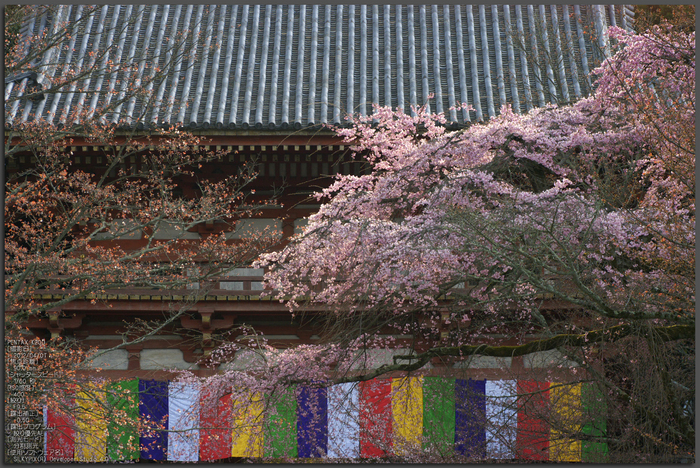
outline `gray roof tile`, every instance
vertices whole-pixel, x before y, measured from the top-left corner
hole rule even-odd
[[[50,79],[68,74],[70,69],[104,69],[109,61],[135,67],[137,73],[130,79],[125,68],[117,73],[95,73],[38,101],[11,98],[20,96],[27,78],[6,81],[6,123],[30,120],[35,115],[57,124],[70,125],[74,110],[87,109],[91,112],[108,105],[114,105],[107,117],[109,122],[148,122],[222,128],[284,128],[326,123],[342,123],[349,113],[371,114],[372,103],[404,108],[425,105],[433,112],[445,112],[449,122],[461,124],[494,116],[505,102],[521,113],[550,102],[565,103],[591,92],[590,70],[609,49],[604,33],[609,24],[631,28],[633,13],[630,6],[506,5],[499,6],[445,5],[309,5],[106,5],[97,9],[84,21],[75,21],[88,10],[81,5],[61,6],[53,15],[29,21],[22,30],[25,34],[55,27],[62,19],[79,26],[62,47],[52,50],[31,70]],[[141,88],[147,98],[136,97],[123,101],[128,89]],[[473,106],[472,112],[452,108],[463,101]],[[598,38],[590,38],[587,31],[596,31]]]

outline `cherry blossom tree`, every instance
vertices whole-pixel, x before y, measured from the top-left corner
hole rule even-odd
[[[255,356],[244,370],[231,368],[206,380],[212,396],[234,391],[233,400],[258,401],[251,395],[268,395],[266,411],[294,384],[325,386],[350,382],[366,382],[383,375],[417,375],[429,364],[450,363],[478,356],[516,357],[554,350],[578,366],[569,372],[572,382],[591,381],[604,391],[610,424],[604,439],[613,454],[627,461],[666,461],[694,455],[694,270],[695,37],[662,26],[638,36],[611,29],[619,51],[599,67],[595,94],[567,107],[550,106],[519,116],[504,107],[499,117],[455,133],[444,130],[444,116],[379,108],[370,118],[354,117],[355,126],[337,131],[370,167],[367,176],[341,176],[317,197],[326,203],[284,250],[262,256],[257,266],[268,268],[267,286],[297,314],[312,314],[326,325],[318,344],[278,350],[253,332],[216,350],[210,358],[223,362],[247,352]],[[11,36],[18,23],[6,22],[6,123],[6,165],[17,164],[5,182],[5,300],[10,334],[20,334],[23,317],[50,314],[68,301],[88,299],[109,289],[133,286],[175,288],[250,261],[275,239],[252,239],[234,244],[217,235],[193,243],[183,238],[159,239],[153,234],[168,225],[185,232],[201,223],[250,215],[243,191],[254,174],[245,170],[227,181],[201,184],[201,195],[190,199],[177,193],[178,182],[220,155],[195,150],[202,141],[177,129],[155,125],[149,111],[164,104],[156,91],[164,73],[187,53],[189,31],[167,43],[173,63],[158,67],[143,60],[112,62],[118,46],[87,56],[75,70],[53,62],[47,52],[71,39],[84,23],[98,19],[100,8],[83,7],[77,21],[67,24],[55,7],[23,7],[18,17],[40,20],[52,12],[58,20],[40,36]],[[58,383],[68,382],[86,354],[58,341],[40,343],[52,372],[35,389],[61,402]],[[17,118],[49,93],[73,93],[83,100],[60,124]],[[102,148],[104,167],[93,172],[75,168],[66,149],[75,141]],[[426,460],[439,455],[404,446],[397,460]],[[100,109],[90,105],[98,79],[107,84]],[[61,300],[36,300],[38,290],[60,291]],[[135,232],[145,237],[138,249],[121,242]],[[394,350],[389,363],[379,361],[376,350]],[[194,278],[186,274],[196,262],[201,267]]]
[[[232,241],[222,233],[235,228],[236,219],[253,215],[266,201],[250,200],[250,184],[257,176],[251,167],[242,166],[239,172],[215,181],[201,180],[194,173],[203,165],[219,160],[224,153],[204,150],[205,141],[172,125],[160,125],[152,119],[153,108],[176,105],[157,93],[172,66],[187,67],[194,52],[187,47],[196,31],[183,31],[164,42],[161,54],[168,59],[164,64],[153,63],[147,57],[134,55],[122,43],[129,24],[97,33],[108,37],[106,49],[83,54],[73,67],[53,62],[62,54],[91,49],[74,44],[88,24],[104,20],[107,7],[21,6],[6,11],[6,52],[5,147],[6,173],[5,190],[5,306],[15,319],[54,310],[71,301],[88,298],[111,288],[127,287],[180,288],[250,262],[260,251],[276,241],[273,235]],[[44,105],[48,96],[74,99],[70,116],[51,109],[45,114]],[[218,225],[205,239],[194,239],[188,233],[203,223]],[[82,156],[81,164],[77,164],[73,152],[74,145],[97,148],[96,154]],[[58,300],[36,300],[37,291],[48,289],[63,296]],[[46,24],[45,28],[31,28],[22,25]],[[167,237],[163,231],[176,233]]]
[[[157,93],[173,66],[187,67],[193,52],[188,46],[196,32],[185,30],[163,42],[160,54],[168,60],[160,64],[125,47],[122,39],[131,23],[98,31],[95,45],[106,38],[105,49],[75,45],[89,24],[104,20],[107,7],[23,6],[6,11],[6,51],[5,152],[7,175],[5,187],[6,308],[21,313],[40,313],[113,287],[146,286],[172,289],[250,261],[272,239],[261,237],[259,241],[225,242],[223,234],[192,241],[186,233],[200,224],[217,222],[228,225],[215,231],[230,230],[236,218],[250,215],[263,204],[246,198],[255,171],[243,166],[239,172],[221,180],[196,182],[195,172],[203,165],[220,159],[224,154],[204,150],[205,140],[178,129],[176,125],[159,125],[152,117],[154,108],[177,105]],[[32,299],[37,290],[50,288],[64,293],[61,300],[38,303]],[[65,97],[70,116],[52,107],[47,114],[44,108],[48,96]],[[99,148],[95,154],[85,156],[77,165],[71,146]],[[69,66],[54,62],[63,54],[84,54]],[[146,242],[137,248],[124,246],[124,239],[139,239],[142,235]],[[169,240],[158,232],[172,229],[180,233]],[[193,275],[193,266],[206,260],[209,266]],[[195,193],[183,193],[183,184],[195,184]],[[17,26],[42,23],[45,28]]]
[[[639,36],[611,27],[610,36],[619,51],[597,69],[596,93],[570,106],[540,108],[522,116],[503,108],[499,117],[461,131],[446,132],[443,115],[429,115],[415,108],[413,115],[378,107],[370,118],[355,118],[353,128],[336,130],[372,170],[365,176],[338,176],[336,182],[317,196],[326,203],[283,251],[263,255],[258,265],[269,269],[266,282],[296,315],[322,308],[328,312],[327,344],[275,353],[275,365],[269,357],[257,372],[275,374],[273,381],[289,383],[303,378],[334,382],[363,381],[392,372],[416,372],[434,360],[475,356],[516,357],[554,349],[579,366],[579,380],[595,380],[607,395],[612,424],[606,438],[614,455],[648,461],[694,455],[693,396],[695,281],[695,36],[661,26]],[[390,364],[354,366],[363,350],[403,348]],[[319,362],[300,376],[288,362]],[[506,345],[491,336],[506,334],[512,341]]]
[[[687,32],[691,32],[695,30],[695,5],[688,4],[684,5],[635,5],[635,28],[637,31],[644,32],[650,29],[655,25],[666,24],[671,24],[677,29]]]
[[[6,338],[41,349],[42,360],[33,367],[31,396],[25,403],[24,410],[40,410],[47,401],[59,408],[68,385],[94,391],[95,382],[78,379],[76,373],[93,354],[82,344],[53,335],[35,338],[25,328],[27,318],[62,319],[61,307],[73,301],[106,301],[106,292],[128,288],[150,288],[165,291],[184,290],[189,299],[173,308],[172,313],[161,322],[131,328],[128,341],[140,340],[173,324],[206,292],[205,281],[237,267],[246,266],[262,251],[280,241],[273,233],[232,239],[224,233],[236,229],[238,219],[253,216],[268,201],[251,198],[250,183],[257,177],[252,167],[242,166],[239,172],[213,181],[199,180],[195,172],[205,164],[216,163],[224,153],[204,150],[205,141],[172,125],[160,125],[152,119],[153,109],[177,104],[159,92],[172,68],[192,66],[193,50],[189,45],[197,31],[182,31],[162,43],[160,64],[123,47],[129,23],[116,30],[104,25],[104,48],[76,46],[87,26],[103,20],[107,6],[24,6],[5,9],[5,137],[4,236],[5,322]],[[72,103],[69,115],[47,105],[48,97]],[[71,146],[96,147],[92,154],[82,154],[79,165]],[[12,376],[27,376],[8,364],[5,382],[18,383]],[[212,224],[211,234],[199,236],[197,226]],[[83,54],[76,60],[59,61],[61,54]],[[188,284],[202,282],[202,289],[192,290]],[[6,347],[6,360],[18,357]]]

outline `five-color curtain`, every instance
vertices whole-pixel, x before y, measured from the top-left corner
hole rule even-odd
[[[217,396],[195,384],[142,380],[133,380],[110,383],[102,392],[85,390],[71,396],[72,411],[64,413],[48,407],[45,412],[47,461],[92,461],[142,459],[180,461],[204,461],[235,457],[297,458],[301,457],[364,458],[393,456],[416,457],[429,452],[445,460],[466,459],[503,459],[604,462],[607,458],[605,407],[602,396],[595,385],[587,383],[565,384],[524,380],[484,380],[431,377],[406,377],[320,387],[295,386],[273,395],[249,394],[245,397]]]

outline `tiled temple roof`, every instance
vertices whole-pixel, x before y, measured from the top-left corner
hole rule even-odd
[[[85,13],[80,5],[61,6],[46,20],[37,19],[23,27],[23,34],[51,27],[52,18],[63,18],[66,24],[83,25],[70,35],[71,45],[54,51],[31,70],[37,74],[6,78],[6,126],[38,117],[63,125],[71,111],[100,107],[111,89],[116,93],[121,85],[139,87],[139,79],[126,83],[122,76],[90,75],[73,90],[44,94],[42,99],[9,100],[30,80],[47,83],[64,72],[66,63],[78,69],[89,61],[91,54],[109,50],[107,60],[143,64],[144,75],[158,66],[157,75],[148,87],[152,101],[146,105],[139,99],[120,106],[107,116],[109,121],[127,120],[182,125],[192,128],[267,130],[304,127],[325,123],[342,124],[349,113],[372,114],[372,103],[406,109],[427,103],[431,112],[444,112],[449,123],[462,124],[495,116],[503,104],[511,104],[518,113],[549,103],[568,103],[591,91],[590,72],[605,52],[607,27],[614,24],[630,30],[633,14],[629,6],[505,5],[332,5],[107,5],[94,9],[92,20],[75,21]],[[473,106],[474,111],[449,110],[463,101]],[[184,38],[181,49],[167,47],[179,35]]]

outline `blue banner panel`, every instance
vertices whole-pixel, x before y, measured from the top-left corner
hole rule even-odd
[[[139,383],[139,412],[141,420],[145,422],[149,426],[142,430],[140,437],[141,445],[141,458],[153,460],[166,460],[168,436],[167,430],[168,426],[167,422],[168,412],[168,382],[151,381],[141,380]]]
[[[305,387],[299,386],[297,396],[297,430],[298,456],[303,458],[316,457],[324,457],[327,452],[328,419],[327,410],[327,388],[319,388]]]
[[[486,455],[486,436],[485,432],[486,416],[485,380],[470,380],[456,379],[455,386],[455,449],[457,453],[475,459],[483,459]]]

